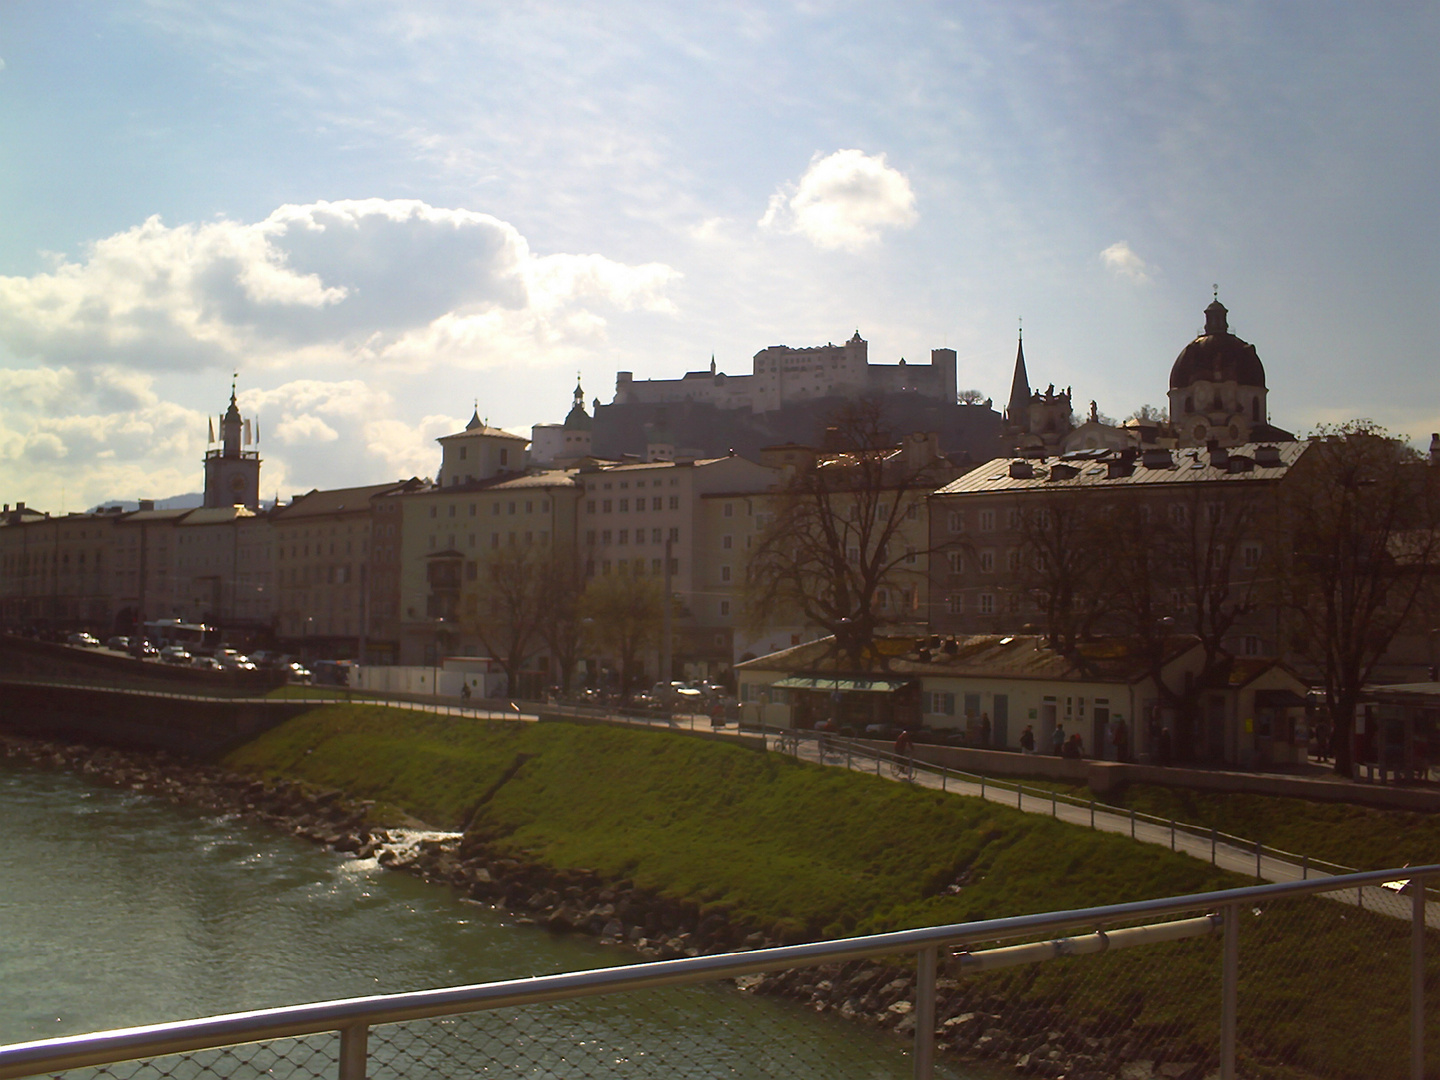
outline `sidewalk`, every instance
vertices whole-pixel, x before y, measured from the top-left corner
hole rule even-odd
[[[1211,863],[1219,868],[1267,882],[1289,882],[1335,876],[1264,852],[1245,848],[1153,822],[1133,819],[1130,815],[1095,802],[1088,806],[1070,804],[1041,791],[1021,791],[950,777],[916,762],[909,783],[962,796],[977,797],[1034,814],[1042,814],[1074,825],[1133,837],[1138,842],[1161,846]],[[769,736],[766,748],[829,767],[847,768],[901,781],[890,765],[874,755],[857,753],[852,743],[849,755],[833,744],[822,757],[817,741],[801,740],[796,751],[779,748],[782,737]],[[1384,887],[1364,887],[1352,893],[1330,894],[1331,899],[1407,921],[1411,919],[1411,898]],[[1440,930],[1440,901],[1426,901],[1426,925]]]

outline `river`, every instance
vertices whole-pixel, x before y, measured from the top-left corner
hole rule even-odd
[[[0,1044],[292,1003],[481,982],[631,962],[632,955],[581,936],[559,937],[370,861],[339,855],[237,818],[206,816],[147,796],[97,785],[80,775],[0,763]],[[464,1045],[472,1075],[592,1076],[603,1062],[624,1076],[747,1076],[901,1078],[912,1068],[902,1040],[787,1001],[747,996],[727,986],[703,986],[544,1007],[549,1012],[459,1022],[475,1029]],[[379,1028],[372,1042],[377,1058],[398,1044]],[[519,1058],[506,1068],[490,1068],[504,1052]]]

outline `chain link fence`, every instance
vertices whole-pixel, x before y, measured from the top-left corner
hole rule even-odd
[[[85,1080],[200,1080],[205,1077],[329,1080],[452,1078],[751,1077],[981,1080],[1002,1075],[1094,1080],[1414,1080],[1440,1074],[1440,1022],[1424,988],[1440,984],[1440,908],[1403,884],[1413,873],[1440,874],[1438,866],[919,930],[737,954],[691,958],[469,987],[305,1006],[0,1048],[0,1078],[49,1075]]]

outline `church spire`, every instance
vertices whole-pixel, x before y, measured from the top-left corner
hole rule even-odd
[[[1019,336],[1012,386],[1007,407],[1006,418],[1010,425],[1016,427],[1024,425],[1028,418],[1028,405],[1031,394],[1023,351],[1023,329]]]

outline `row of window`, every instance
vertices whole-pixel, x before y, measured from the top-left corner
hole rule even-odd
[[[601,483],[592,481],[587,485],[587,490],[592,492],[602,489],[608,491],[614,486],[614,482],[608,481]],[[636,489],[642,489],[646,487],[646,482],[643,478],[633,482]],[[663,483],[662,479],[657,478],[650,482],[650,486],[656,488],[662,487]],[[618,481],[619,490],[627,490],[630,485],[630,481]],[[669,486],[678,486],[678,478],[669,478]]]
[[[550,513],[550,499],[495,501],[490,503],[490,516],[499,516],[503,513],[507,516],[515,516],[522,501],[524,508],[523,513],[531,514],[536,512],[536,505],[538,500],[540,514]],[[472,501],[468,506],[468,516],[473,517],[479,515],[478,503]],[[447,517],[456,518],[458,505],[451,502],[447,507]],[[439,506],[431,504],[429,515],[432,519],[439,517]]]
[[[601,576],[609,576],[613,570],[621,576],[629,576],[633,567],[633,576],[640,577],[646,575],[647,559],[637,558],[633,560],[602,560],[588,559],[586,565],[586,577],[594,577],[598,571]],[[659,557],[648,560],[649,573],[653,576],[661,576],[665,571],[664,560]],[[680,560],[672,558],[670,562],[670,575],[678,575],[680,571]]]
[[[1262,549],[1258,543],[1248,543],[1242,546],[1241,562],[1244,569],[1253,570],[1260,566]],[[949,573],[953,576],[964,575],[966,563],[966,552],[953,550],[946,553]],[[996,553],[992,550],[983,550],[976,553],[976,563],[979,573],[994,573],[996,566]],[[1006,570],[1017,574],[1022,568],[1025,551],[1021,548],[1011,548],[1005,551]],[[1044,552],[1036,551],[1031,554],[1034,570],[1044,573],[1047,568],[1047,559]],[[1223,552],[1217,549],[1211,552],[1212,566],[1217,569],[1224,556]],[[909,558],[907,552],[907,561],[914,561]]]
[[[647,501],[645,497],[636,497],[633,501],[628,498],[618,498],[618,512],[644,512],[647,508]],[[651,496],[648,503],[648,508],[653,511],[659,511],[666,508],[664,496]],[[604,513],[616,512],[615,507],[616,500],[605,499],[598,500],[599,512]],[[668,509],[677,511],[680,507],[680,497],[673,495],[668,497]],[[593,514],[597,512],[597,500],[589,499],[586,503],[586,513]]]
[[[523,545],[532,546],[538,541],[542,545],[549,544],[549,530],[526,530],[522,532],[513,531],[503,534],[506,538],[505,543],[509,546],[514,546],[521,542],[523,535]],[[494,549],[500,548],[502,533],[492,532],[489,536],[489,548]],[[457,537],[450,533],[445,539],[445,550],[458,550]],[[437,534],[432,534],[429,538],[429,549],[433,551],[439,549],[441,537]],[[466,546],[473,548],[478,547],[477,534],[469,533]]]
[[[602,546],[609,546],[613,544],[625,545],[630,543],[631,530],[627,529],[614,530],[607,529],[598,531],[594,530],[586,530],[586,545],[592,547],[598,543]],[[669,527],[668,532],[659,526],[649,531],[650,542],[657,544],[663,543],[667,537],[670,542],[678,542],[680,538],[680,527]],[[636,528],[634,532],[634,544],[639,545],[645,544],[647,534],[645,528]]]
[[[1191,503],[1171,503],[1165,513],[1171,524],[1183,527],[1190,523]],[[961,534],[967,531],[967,510],[952,509],[947,512],[947,524],[950,534]],[[976,511],[979,532],[997,531],[998,511],[993,508]],[[1203,506],[1204,519],[1207,524],[1216,525],[1223,519],[1225,511],[1224,503],[1210,502]],[[1033,510],[1032,526],[1039,530],[1049,529],[1052,524],[1051,511],[1045,507]],[[1011,531],[1019,531],[1025,523],[1020,508],[1009,508],[1005,513],[1006,528]],[[1158,508],[1142,503],[1134,508],[1140,524],[1149,524],[1153,519],[1153,511]],[[916,506],[906,515],[913,517]]]

